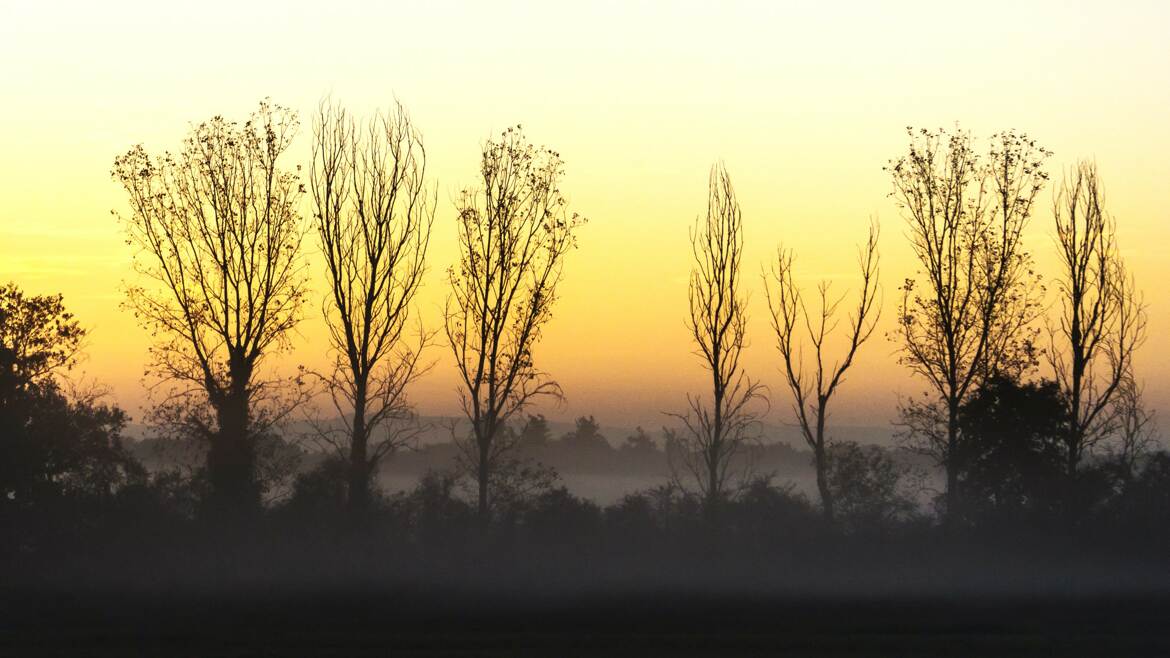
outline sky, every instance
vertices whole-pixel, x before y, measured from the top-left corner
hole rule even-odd
[[[759,274],[782,243],[796,252],[798,281],[809,290],[826,278],[841,292],[855,291],[856,249],[872,216],[882,224],[883,325],[858,358],[835,404],[833,423],[885,425],[894,419],[898,397],[918,393],[924,385],[897,363],[897,344],[888,338],[899,284],[916,270],[884,165],[907,147],[906,126],[965,127],[981,137],[1009,127],[1026,132],[1052,151],[1052,177],[1082,158],[1095,159],[1104,180],[1122,251],[1148,301],[1151,333],[1136,362],[1151,407],[1170,413],[1170,262],[1170,38],[1170,4],[1159,2],[703,2],[202,2],[4,2],[0,9],[0,278],[37,294],[58,293],[90,332],[80,373],[109,385],[113,397],[137,417],[146,398],[142,376],[150,337],[121,306],[123,284],[133,281],[124,233],[112,211],[125,211],[125,193],[108,177],[113,158],[139,142],[153,153],[176,148],[191,124],[218,115],[243,120],[265,96],[300,111],[302,128],[287,163],[308,166],[311,114],[326,95],[362,116],[401,100],[422,132],[439,200],[419,314],[427,327],[440,328],[446,270],[455,258],[454,197],[474,181],[481,143],[510,125],[521,124],[530,140],[561,152],[567,172],[562,186],[572,209],[590,218],[568,260],[557,306],[535,357],[562,384],[568,400],[539,410],[557,419],[592,413],[606,425],[658,427],[704,384],[703,370],[684,325],[690,257],[688,229],[705,207],[708,168],[722,159],[735,183],[744,215],[750,323],[745,368],[771,389],[770,423],[791,422]],[[446,346],[431,348],[434,367],[412,393],[423,414],[458,414],[455,371]],[[319,281],[289,353],[268,362],[275,371],[325,364]],[[1055,276],[1050,187],[1043,192],[1025,240],[1045,277]],[[308,258],[321,264],[310,239]]]

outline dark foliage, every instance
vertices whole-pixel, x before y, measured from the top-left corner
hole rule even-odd
[[[878,531],[914,517],[917,512],[921,475],[904,462],[897,461],[886,451],[876,446],[865,446],[852,442],[835,442],[828,449],[828,484],[834,495],[838,520],[842,528],[849,532]]]
[[[1061,488],[1065,485],[1062,466],[1061,433],[1065,424],[1065,405],[1058,386],[1053,382],[1020,383],[998,375],[981,386],[960,410],[961,441],[957,455],[966,514],[971,518],[995,519],[1000,522],[1026,522],[1052,515],[1060,499]]]

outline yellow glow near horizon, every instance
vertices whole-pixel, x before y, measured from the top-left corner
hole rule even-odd
[[[1154,406],[1170,410],[1170,262],[1170,115],[1170,6],[1163,3],[989,2],[959,10],[925,2],[751,3],[612,2],[592,3],[432,3],[206,2],[180,9],[161,3],[9,3],[0,8],[0,276],[36,293],[63,292],[67,305],[91,331],[84,371],[108,384],[132,412],[140,405],[147,336],[120,307],[120,282],[129,277],[129,251],[110,209],[124,208],[124,194],[107,176],[113,157],[140,141],[152,152],[176,148],[188,125],[216,114],[243,119],[262,96],[301,111],[302,133],[287,164],[309,164],[308,130],[318,101],[327,93],[359,115],[402,99],[423,134],[440,195],[427,280],[417,304],[426,325],[439,327],[445,273],[454,256],[453,195],[474,180],[480,143],[508,125],[522,123],[529,138],[559,150],[566,162],[570,207],[590,218],[568,263],[559,302],[536,357],[566,388],[567,406],[545,409],[553,418],[593,413],[605,424],[661,424],[661,411],[682,409],[685,390],[701,390],[703,375],[683,325],[690,258],[687,230],[704,207],[708,168],[722,158],[733,177],[744,212],[752,339],[745,366],[772,388],[771,422],[788,422],[788,399],[777,369],[758,270],[769,263],[779,242],[796,250],[801,280],[834,279],[842,292],[853,285],[855,248],[871,215],[882,220],[883,328],[893,316],[896,287],[915,271],[882,166],[906,147],[905,125],[949,126],[957,122],[983,136],[1004,128],[1023,129],[1053,151],[1052,176],[1084,156],[1097,159],[1126,256],[1150,306],[1150,337],[1137,363]],[[896,397],[922,388],[894,360],[895,345],[879,334],[866,346],[835,406],[835,422],[883,424],[893,418]],[[444,345],[431,351],[438,363],[413,394],[424,413],[456,413],[455,376]],[[324,335],[317,302],[308,307],[293,352],[272,365],[321,364]],[[1046,189],[1027,238],[1043,272],[1052,278],[1050,194]]]

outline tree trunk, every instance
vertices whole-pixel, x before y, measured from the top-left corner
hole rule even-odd
[[[368,432],[365,415],[366,407],[366,396],[364,387],[359,386],[354,399],[354,412],[349,459],[348,495],[347,500],[349,511],[355,515],[363,514],[368,508],[370,500],[370,467],[368,455]]]
[[[711,448],[708,463],[707,499],[706,504],[708,515],[713,520],[716,516],[716,509],[719,503],[720,496],[718,474],[721,458],[719,444],[714,444]]]
[[[816,428],[814,457],[815,463],[817,485],[822,504],[822,510],[825,520],[831,523],[835,520],[834,500],[832,492],[829,486],[827,475],[827,454],[824,435],[825,429],[825,410],[827,403],[827,396],[821,395],[818,400],[818,406],[816,420]]]
[[[835,517],[834,498],[827,477],[827,453],[822,439],[820,439],[814,455],[816,474],[816,481],[822,504],[822,510],[824,518],[828,523],[834,523]]]
[[[248,400],[245,392],[237,387],[222,402],[217,410],[219,429],[211,438],[211,445],[207,455],[207,473],[211,491],[211,505],[216,514],[243,514],[257,509],[260,503],[259,488],[256,481],[255,449],[249,432],[248,411]]]
[[[490,517],[489,498],[489,445],[487,441],[480,441],[478,446],[479,448],[479,457],[477,467],[478,491],[478,513],[482,522],[486,523]]]
[[[714,523],[718,515],[717,508],[721,502],[721,484],[719,476],[722,461],[726,457],[722,454],[723,428],[723,400],[725,393],[725,388],[720,381],[718,365],[720,349],[713,349],[712,369],[713,383],[713,416],[712,433],[707,467],[708,477],[706,512],[710,521]]]
[[[946,467],[947,484],[946,497],[946,515],[945,522],[948,527],[953,527],[960,503],[958,487],[960,466],[960,458],[958,452],[958,402],[953,400],[948,402],[947,450]]]
[[[221,516],[247,516],[260,508],[260,490],[256,477],[255,437],[251,434],[249,385],[252,364],[238,351],[229,355],[229,384],[226,389],[208,389],[217,414],[218,430],[212,438],[207,458],[207,474],[211,489],[211,506],[214,514]]]
[[[1079,435],[1073,434],[1068,444],[1067,467],[1067,474],[1070,479],[1075,478],[1078,472],[1081,448],[1082,442]],[[1072,429],[1074,433],[1076,432],[1076,429]]]

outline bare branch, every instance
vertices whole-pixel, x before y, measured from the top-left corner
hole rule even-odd
[[[746,300],[740,289],[740,266],[743,244],[741,211],[728,173],[720,163],[711,169],[706,216],[697,219],[691,235],[694,264],[689,289],[689,315],[687,324],[712,383],[712,398],[709,405],[699,396],[688,395],[688,411],[683,414],[670,414],[682,421],[684,431],[674,434],[675,450],[669,451],[676,484],[697,487],[710,513],[748,476],[743,459],[737,459],[757,437],[758,415],[752,408],[757,401],[766,401],[764,387],[746,376],[740,365],[741,352],[746,345]]]
[[[911,441],[927,439],[919,448],[941,448],[932,454],[947,469],[949,505],[955,504],[959,465],[953,458],[959,438],[957,416],[960,405],[973,389],[995,372],[1016,376],[1035,366],[1035,329],[1031,326],[1038,315],[1042,290],[1021,240],[1037,195],[1048,178],[1042,164],[1051,153],[1026,136],[1012,131],[992,135],[986,160],[976,154],[970,133],[960,130],[953,132],[906,129],[911,141],[907,154],[889,163],[895,198],[907,221],[909,241],[921,268],[916,278],[908,278],[902,288],[898,327],[894,336],[901,344],[901,362],[929,384],[944,413],[946,442],[940,445],[931,440],[940,433],[917,434],[918,421],[909,423]],[[902,410],[923,419],[912,407]]]
[[[824,281],[818,286],[819,306],[815,315],[809,314],[793,272],[794,255],[781,247],[769,279],[768,272],[763,275],[772,328],[776,336],[786,382],[793,397],[793,412],[802,435],[811,450],[824,514],[831,521],[834,515],[833,493],[830,489],[828,475],[829,444],[825,433],[829,402],[853,363],[858,350],[873,334],[880,316],[878,273],[879,256],[877,248],[880,229],[875,220],[870,227],[866,244],[859,249],[858,262],[861,275],[861,287],[853,310],[849,316],[844,355],[830,365],[826,358],[827,342],[838,323],[837,310],[845,297],[829,298],[830,284]],[[811,365],[806,366],[803,356],[804,343],[797,337],[801,324],[813,357]]]
[[[342,445],[328,433],[322,433],[350,465],[349,504],[357,512],[368,503],[371,475],[381,458],[418,435],[416,417],[407,401],[406,387],[427,369],[418,361],[431,336],[420,325],[417,346],[403,346],[404,332],[410,317],[412,302],[421,285],[435,208],[435,188],[426,182],[426,153],[419,134],[400,103],[387,113],[378,113],[361,128],[339,107],[322,101],[314,126],[313,165],[310,176],[317,231],[325,261],[329,293],[323,309],[334,358],[333,370],[324,377],[333,407],[345,420],[347,437]]]
[[[1131,276],[1126,271],[1117,244],[1115,223],[1104,210],[1104,192],[1095,164],[1090,162],[1082,162],[1066,174],[1054,198],[1055,239],[1062,271],[1058,282],[1060,313],[1058,320],[1049,324],[1049,361],[1068,407],[1068,425],[1064,438],[1067,471],[1074,475],[1084,454],[1118,430],[1127,419],[1116,414],[1115,397],[1124,393],[1132,396],[1133,355],[1146,338],[1147,310]]]
[[[287,347],[287,336],[297,322],[305,296],[305,279],[300,249],[303,232],[296,206],[303,190],[297,172],[282,169],[278,163],[299,126],[294,112],[265,101],[243,126],[217,117],[193,127],[178,154],[149,155],[141,145],[116,158],[111,176],[127,191],[130,211],[124,220],[129,244],[135,249],[135,269],[145,283],[128,288],[128,305],[157,339],[151,350],[153,375],[172,389],[162,400],[175,407],[161,415],[184,422],[190,430],[211,440],[207,468],[216,492],[235,501],[258,500],[255,484],[255,441],[288,408],[281,381],[261,379],[257,371],[264,357]]]
[[[562,398],[561,387],[534,364],[533,349],[550,317],[566,254],[576,245],[574,231],[586,220],[575,213],[569,214],[558,184],[564,172],[559,153],[529,144],[518,127],[505,130],[498,140],[485,143],[481,161],[482,187],[465,189],[457,200],[459,259],[447,272],[451,288],[445,311],[445,329],[462,383],[459,390],[462,407],[472,426],[471,445],[465,446],[478,481],[480,514],[486,519],[490,509],[489,487],[493,469],[514,444],[501,438],[510,419],[539,397]]]

